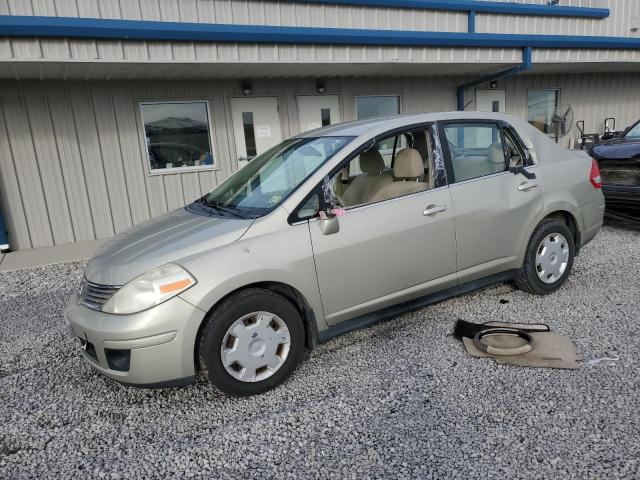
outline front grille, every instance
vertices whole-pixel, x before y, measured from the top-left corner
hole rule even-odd
[[[121,287],[115,286],[95,284],[83,279],[81,286],[79,295],[80,303],[96,311],[101,311],[104,305],[116,292]]]

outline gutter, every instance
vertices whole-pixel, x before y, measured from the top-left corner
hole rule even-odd
[[[292,27],[286,26],[192,23],[151,21],[58,17],[24,16],[0,16],[0,36],[30,38],[74,38],[124,40],[218,42],[290,44],[403,46],[524,48],[525,47],[559,49],[640,49],[640,38],[623,37],[557,35],[537,35],[418,31],[345,28]]]
[[[365,6],[392,8],[402,8],[447,11],[478,12],[492,14],[504,14],[561,17],[588,18],[600,19],[607,18],[610,14],[609,8],[600,8],[522,3],[516,3],[512,1],[505,2],[486,0],[363,0],[295,0],[296,3]]]
[[[466,106],[464,102],[465,98],[464,96],[465,90],[479,85],[503,78],[519,74],[519,73],[530,70],[532,67],[532,51],[531,47],[524,47],[522,50],[522,64],[518,66],[490,75],[473,80],[457,87],[457,111],[464,111]]]

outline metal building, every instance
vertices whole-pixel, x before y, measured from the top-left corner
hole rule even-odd
[[[465,109],[506,111],[523,117],[544,130],[556,105],[571,104],[577,120],[584,120],[588,131],[602,130],[605,117],[615,117],[619,129],[640,118],[640,2],[636,0],[562,0],[551,6],[547,0],[494,1],[465,0],[0,0],[0,207],[12,249],[26,249],[108,237],[202,196],[250,158],[290,135],[325,124],[373,115]]]

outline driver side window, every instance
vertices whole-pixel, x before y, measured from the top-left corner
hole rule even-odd
[[[431,162],[431,135],[428,129],[423,128],[399,133],[376,141],[374,145],[354,158],[330,179],[330,188],[335,202],[344,208],[366,205],[430,189],[433,185]]]

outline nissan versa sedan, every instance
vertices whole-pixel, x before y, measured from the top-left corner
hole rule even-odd
[[[513,281],[521,290],[540,295],[552,293],[565,282],[580,248],[592,239],[602,226],[604,205],[598,166],[591,158],[566,151],[520,118],[499,114],[457,112],[386,117],[333,125],[296,136],[259,155],[208,194],[193,203],[122,233],[98,252],[86,268],[79,292],[69,302],[65,316],[70,333],[80,341],[87,363],[103,374],[122,383],[148,387],[178,386],[193,382],[200,371],[221,391],[237,396],[261,393],[283,382],[301,360],[304,350],[337,335],[428,304],[498,282]]]

